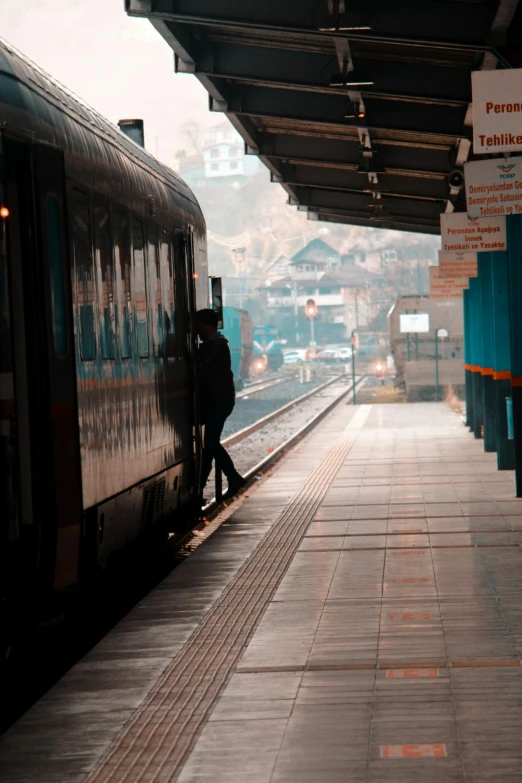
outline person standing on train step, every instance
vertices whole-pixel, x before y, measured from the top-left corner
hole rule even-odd
[[[198,367],[198,379],[202,416],[205,429],[202,465],[202,475],[201,490],[203,491],[211,471],[213,459],[227,477],[228,487],[224,497],[229,498],[236,494],[247,482],[236,469],[230,456],[220,441],[225,422],[232,412],[235,404],[235,392],[231,362],[231,357],[228,341],[217,329],[218,321],[215,311],[211,309],[203,309],[196,312],[196,330],[201,342],[198,351],[197,361]]]

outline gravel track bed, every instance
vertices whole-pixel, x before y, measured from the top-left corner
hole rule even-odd
[[[223,434],[223,439],[248,426],[293,400],[301,396],[323,384],[333,377],[333,374],[323,373],[309,383],[300,384],[298,379],[280,384],[255,394],[252,398],[240,398],[236,400],[236,405],[232,414],[226,422]]]

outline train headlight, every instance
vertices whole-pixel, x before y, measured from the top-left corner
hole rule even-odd
[[[261,360],[259,360],[256,364],[257,369],[263,369],[264,365],[263,361]]]
[[[376,373],[377,372],[382,372],[384,368],[382,363],[377,363],[375,366]]]
[[[6,219],[9,217],[10,213],[9,209],[5,206],[1,206],[0,209],[0,218],[2,219]]]

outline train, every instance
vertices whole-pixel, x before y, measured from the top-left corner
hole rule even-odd
[[[223,307],[223,323],[222,334],[228,339],[232,363],[232,368],[236,390],[241,390],[250,377],[253,352],[253,329],[251,316],[246,310],[227,307]]]
[[[462,298],[432,298],[420,295],[406,295],[398,298],[388,313],[388,329],[390,346],[396,369],[396,385],[404,390],[408,401],[429,400],[436,396],[436,386],[438,382],[440,397],[450,391],[463,398],[464,394],[463,319]],[[427,330],[425,331],[403,331],[410,328]]]
[[[284,363],[284,358],[278,329],[270,325],[261,325],[254,327],[253,334],[254,343],[253,346],[253,373],[257,375],[265,373],[278,371]]]
[[[202,443],[195,388],[195,355],[197,339],[193,329],[193,312],[209,305],[206,228],[203,214],[192,192],[179,177],[8,44],[0,40],[0,646],[6,649],[15,618],[37,621],[49,605],[62,604],[130,544],[181,529],[193,516],[197,497]]]

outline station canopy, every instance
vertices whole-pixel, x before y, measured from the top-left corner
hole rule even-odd
[[[247,153],[258,155],[287,192],[289,202],[308,214],[309,219],[438,234],[440,212],[465,209],[459,173],[465,161],[472,158],[471,71],[522,66],[522,4],[517,0],[126,0],[128,14],[147,17],[174,50],[176,71],[195,74],[208,91],[211,111],[225,113],[244,139]]]

